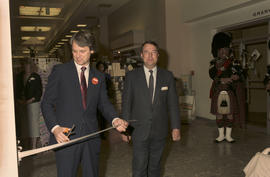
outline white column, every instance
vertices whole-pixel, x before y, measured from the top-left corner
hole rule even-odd
[[[12,67],[11,44],[10,27],[10,23],[9,0],[1,0],[0,11],[0,46],[0,86],[1,90],[0,95],[0,177],[18,177],[17,156],[16,136],[15,129],[14,101],[13,100],[13,86]]]
[[[270,97],[268,93],[267,96],[268,94],[267,99],[267,134],[270,135]],[[268,46],[268,42],[270,39],[268,36],[267,44],[267,65],[270,65],[270,50]],[[268,21],[268,35],[270,34],[270,21]]]

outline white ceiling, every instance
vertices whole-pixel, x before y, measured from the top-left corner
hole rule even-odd
[[[91,29],[93,27],[98,25],[100,17],[108,15],[119,8],[130,0],[10,0],[11,18],[12,51],[13,56],[29,56],[29,54],[23,54],[23,51],[28,50],[29,47],[34,48],[40,54],[48,53],[61,39],[65,38],[65,35],[70,34],[70,30],[78,30],[77,24],[87,24],[87,28]],[[56,17],[44,16],[19,16],[19,6],[30,6],[62,8],[60,15]],[[41,31],[31,32],[22,32],[20,29],[21,26],[50,26],[52,30],[45,32]],[[41,36],[46,37],[46,40],[40,41],[36,38]],[[28,40],[22,40],[21,37],[25,36],[32,37]]]

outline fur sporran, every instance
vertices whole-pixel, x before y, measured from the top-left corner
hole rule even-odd
[[[218,103],[217,101],[218,107],[217,112],[220,114],[229,114],[230,112],[230,99],[229,95],[227,91],[221,91],[219,94],[218,99]]]

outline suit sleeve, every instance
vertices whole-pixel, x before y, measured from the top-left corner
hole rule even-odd
[[[59,125],[56,118],[55,107],[57,99],[58,91],[59,78],[59,74],[57,71],[57,67],[54,67],[48,79],[48,84],[47,84],[43,99],[41,103],[41,108],[44,119],[48,129],[51,130],[55,125]]]
[[[111,123],[113,119],[118,117],[118,115],[115,110],[108,97],[106,83],[105,78],[104,76],[101,80],[100,92],[98,106],[99,112],[100,110],[102,114],[106,119],[107,121]]]
[[[175,81],[172,73],[170,73],[169,82],[168,99],[168,109],[170,114],[171,124],[171,128],[174,129],[180,129],[181,126],[180,119],[179,107],[178,96],[177,94]]]
[[[131,118],[130,116],[132,104],[132,85],[131,83],[132,81],[130,73],[127,73],[126,78],[125,76],[124,88],[122,98],[122,115],[123,119],[128,120],[132,119]]]

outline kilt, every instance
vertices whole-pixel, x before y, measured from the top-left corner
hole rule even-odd
[[[220,92],[225,91],[227,91],[228,95],[230,99],[230,105],[229,103],[230,108],[230,112],[227,114],[233,114],[238,113],[238,107],[237,100],[236,96],[234,92],[228,84],[220,84],[215,86],[214,87],[213,94],[211,100],[211,108],[210,113],[215,114],[213,115],[218,115],[218,99]]]

